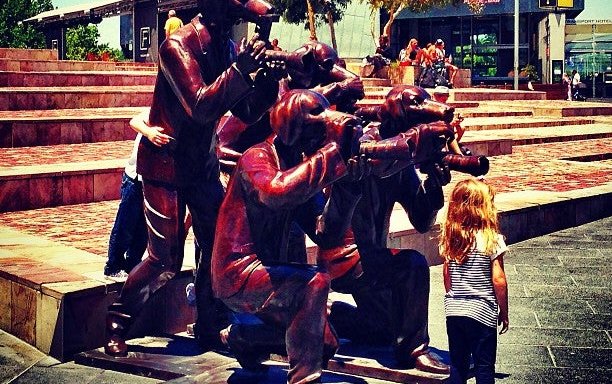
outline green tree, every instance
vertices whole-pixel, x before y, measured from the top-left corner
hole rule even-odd
[[[87,25],[80,25],[66,30],[66,57],[70,60],[84,60],[89,53],[97,60],[101,60],[105,55],[107,60],[125,60],[122,53],[119,49],[110,48],[108,44],[99,44],[98,40],[100,36],[97,25],[93,24]]]
[[[2,0],[0,3],[0,47],[33,48],[44,48],[45,44],[44,35],[32,26],[20,23],[24,20],[46,11],[54,9],[50,0]]]
[[[382,34],[391,39],[391,28],[396,16],[405,9],[408,9],[413,12],[418,13],[425,12],[434,8],[444,8],[451,5],[458,6],[464,2],[473,13],[481,13],[484,7],[484,0],[360,0],[369,4],[372,11],[372,13],[382,9],[386,10],[389,16],[389,19],[383,29]]]
[[[282,16],[284,20],[291,24],[304,25],[305,29],[309,29],[311,34],[311,38],[316,39],[316,27],[324,23],[328,22],[330,14],[334,23],[341,20],[346,9],[351,0],[333,0],[329,1],[321,0],[271,0],[271,2]],[[309,6],[311,9],[309,13]]]
[[[66,29],[66,58],[72,60],[84,60],[88,52],[95,54],[98,52],[98,44],[99,32],[97,26],[92,24],[86,26],[80,25]]]

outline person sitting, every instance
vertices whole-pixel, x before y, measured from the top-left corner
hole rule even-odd
[[[379,54],[389,61],[391,61],[395,59],[393,52],[390,45],[390,41],[388,36],[383,34],[379,38],[379,44],[376,49],[375,54]]]
[[[420,65],[423,59],[423,50],[419,47],[417,38],[412,38],[408,43],[407,47],[401,50],[399,56],[400,65],[412,65],[416,66]]]
[[[471,155],[471,151],[466,147],[459,143],[462,137],[465,132],[465,130],[461,125],[463,118],[460,114],[454,114],[453,120],[449,123],[455,134],[455,139],[449,142],[448,147],[451,152],[455,154],[462,155]],[[442,86],[437,86],[432,93],[433,100],[446,104],[450,96],[450,91],[448,87]]]
[[[434,60],[434,65],[438,64],[443,66],[446,70],[448,74],[448,83],[451,87],[453,85],[454,79],[458,70],[458,67],[452,64],[450,57],[446,57],[445,48],[445,44],[442,39],[438,39],[435,44],[435,55],[433,56]]]
[[[274,38],[271,43],[271,49],[275,51],[283,51],[283,49],[277,44],[279,43],[277,38]]]

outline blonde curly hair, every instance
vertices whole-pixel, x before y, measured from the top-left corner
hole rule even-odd
[[[499,229],[497,211],[494,202],[495,191],[493,187],[483,181],[472,178],[458,182],[452,191],[445,222],[442,226],[439,242],[441,255],[448,261],[453,260],[461,264],[466,261],[470,248],[474,245],[476,234],[481,231],[484,237],[486,253],[492,253],[497,245]]]

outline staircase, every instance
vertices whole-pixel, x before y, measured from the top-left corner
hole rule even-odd
[[[149,107],[157,73],[155,66],[130,63],[58,61],[56,51],[0,49],[0,211],[2,216],[0,230],[0,327],[57,358],[68,359],[75,352],[99,346],[104,337],[104,320],[107,306],[115,300],[122,285],[104,278],[102,274],[110,230],[116,212],[122,173],[136,136],[129,126],[129,119]],[[181,274],[157,295],[146,311],[155,311],[149,316],[161,319],[153,327],[145,321],[135,325],[135,334],[165,331],[177,332],[193,321],[193,309],[184,303],[184,286],[192,280],[193,258],[189,253]],[[160,301],[176,305],[160,305]]]

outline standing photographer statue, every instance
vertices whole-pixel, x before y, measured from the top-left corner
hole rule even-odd
[[[220,345],[219,331],[227,325],[227,309],[213,297],[210,279],[210,262],[217,214],[223,195],[223,190],[219,180],[219,164],[215,152],[215,129],[219,119],[229,110],[246,122],[254,122],[276,101],[278,90],[278,79],[271,75],[265,60],[265,43],[256,35],[246,43],[244,39],[237,54],[229,37],[231,26],[240,19],[268,26],[273,8],[263,0],[248,0],[243,3],[233,0],[198,0],[199,15],[164,41],[159,49],[159,69],[148,124],[163,128],[163,133],[170,137],[168,144],[142,139],[139,149],[137,169],[143,180],[144,203],[149,235],[148,257],[132,270],[117,301],[110,306],[107,318],[107,334],[106,353],[117,356],[125,356],[127,352],[125,336],[132,321],[150,297],[180,270],[183,261],[185,231],[183,223],[187,206],[192,216],[195,237],[202,250],[196,277],[196,300],[198,315],[195,332],[201,346],[208,348]]]

